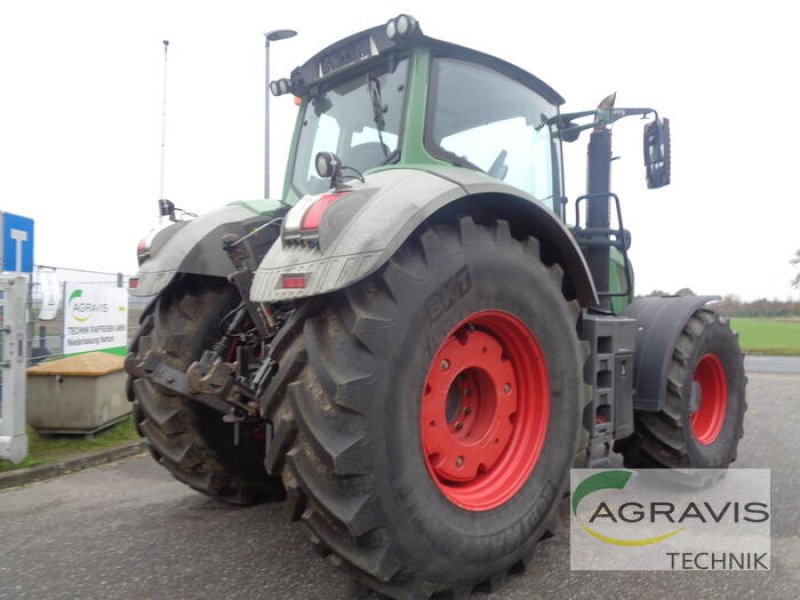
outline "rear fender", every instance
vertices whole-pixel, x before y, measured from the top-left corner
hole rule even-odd
[[[222,237],[229,232],[242,236],[272,219],[286,212],[287,208],[276,202],[263,201],[248,203],[235,203],[188,221],[179,222],[158,232],[152,241],[149,257],[140,265],[137,288],[131,288],[131,294],[138,296],[150,296],[160,293],[173,279],[177,273],[187,273],[211,276],[226,277],[233,271],[233,267],[222,247]],[[259,261],[278,236],[279,226],[266,228],[250,239],[250,246]]]
[[[597,295],[583,255],[572,236],[555,214],[539,201],[519,190],[478,172],[460,168],[445,168],[436,170],[408,169],[390,169],[369,175],[364,183],[355,182],[352,190],[328,208],[320,223],[318,244],[286,240],[273,245],[258,268],[252,288],[251,299],[255,301],[274,302],[306,298],[345,288],[380,269],[422,223],[446,211],[507,219],[514,234],[533,235],[539,239],[545,260],[560,263],[578,299],[585,306],[597,304]],[[295,284],[301,276],[306,287],[283,287],[284,278],[291,278]]]

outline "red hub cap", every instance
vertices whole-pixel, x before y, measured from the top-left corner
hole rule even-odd
[[[700,444],[709,445],[715,441],[722,430],[726,415],[728,398],[728,388],[724,368],[718,356],[714,354],[706,354],[701,358],[694,375],[694,381],[698,384],[700,396],[697,410],[690,415],[690,420],[693,433]]]
[[[498,507],[514,496],[528,479],[536,464],[543,446],[548,424],[550,399],[548,375],[543,353],[531,331],[516,317],[502,311],[488,310],[475,313],[453,328],[439,347],[429,367],[422,396],[420,428],[426,467],[438,489],[453,503],[467,510],[484,511]]]

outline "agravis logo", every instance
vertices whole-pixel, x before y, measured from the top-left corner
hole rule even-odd
[[[621,546],[642,546],[654,544],[668,539],[681,532],[683,528],[674,529],[658,536],[638,539],[621,539],[602,534],[584,523],[578,513],[578,506],[584,498],[596,491],[608,489],[624,489],[633,473],[629,471],[617,470],[609,470],[592,475],[580,483],[573,493],[571,501],[573,513],[581,528],[594,538],[606,543]],[[588,520],[592,523],[599,518],[610,518],[613,522],[617,522],[613,512],[606,502],[601,502],[592,513]],[[631,522],[628,518],[621,517],[621,520]],[[622,510],[623,504],[619,508],[621,516]]]
[[[85,322],[89,320],[93,314],[101,312],[106,313],[109,309],[108,304],[102,303],[98,304],[82,301],[84,290],[78,288],[71,293],[68,301],[68,305],[73,319],[79,322]]]
[[[570,566],[575,570],[768,570],[770,566],[770,475],[767,469],[572,469],[571,476]]]

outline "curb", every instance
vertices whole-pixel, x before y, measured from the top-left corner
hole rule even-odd
[[[145,440],[138,440],[127,444],[83,454],[62,460],[58,462],[0,473],[0,490],[19,486],[38,481],[49,479],[72,472],[95,466],[144,452],[148,446]]]

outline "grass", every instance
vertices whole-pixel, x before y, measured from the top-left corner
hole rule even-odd
[[[130,416],[127,419],[103,431],[88,439],[84,436],[68,435],[42,435],[28,427],[29,445],[28,457],[20,463],[14,466],[10,461],[0,460],[0,472],[57,462],[69,456],[122,445],[139,439]]]
[[[743,351],[748,353],[790,356],[800,356],[800,321],[790,320],[759,319],[753,318],[735,318],[731,320],[732,328],[740,333],[739,341]]]

